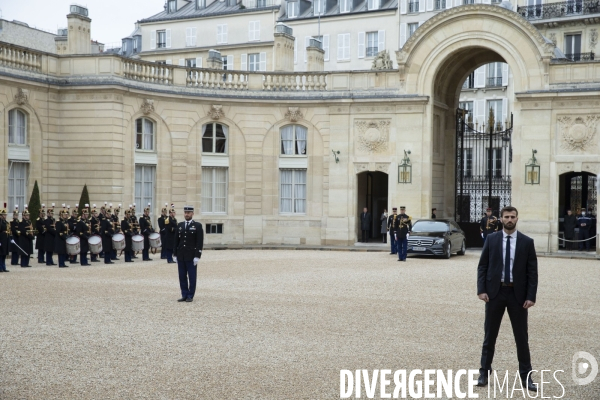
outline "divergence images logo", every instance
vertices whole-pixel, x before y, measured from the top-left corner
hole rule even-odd
[[[595,379],[598,374],[598,365],[597,361],[593,355],[584,351],[579,351],[574,354],[572,361],[572,376],[575,383],[579,385],[586,385],[590,383]]]

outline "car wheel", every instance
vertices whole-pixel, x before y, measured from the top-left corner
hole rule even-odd
[[[444,257],[444,258],[449,259],[451,258],[451,243],[449,242],[448,241],[445,248]]]
[[[466,252],[466,247],[465,240],[462,241],[461,250],[456,253],[459,255],[464,255]]]

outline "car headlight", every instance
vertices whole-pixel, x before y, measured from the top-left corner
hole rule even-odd
[[[443,239],[438,239],[434,241],[434,243],[435,245],[444,244],[445,239],[441,238]]]

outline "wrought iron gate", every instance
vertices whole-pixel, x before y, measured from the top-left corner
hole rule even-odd
[[[498,216],[501,208],[511,203],[511,179],[512,145],[511,138],[513,127],[513,116],[511,112],[510,121],[501,122],[496,120],[491,109],[487,125],[472,124],[472,115],[465,110],[457,109],[456,120],[456,161],[455,180],[456,184],[455,197],[455,219],[466,233],[467,237],[467,246],[480,247],[482,243],[479,233],[479,222],[488,207],[492,208],[493,215]]]

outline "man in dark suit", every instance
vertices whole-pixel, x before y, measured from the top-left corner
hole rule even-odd
[[[573,214],[571,209],[567,209],[567,215],[564,216],[564,239],[566,239],[565,246],[565,250],[572,250],[576,249],[575,242],[574,243],[575,235],[575,229],[577,225],[577,217]]]
[[[535,392],[538,388],[532,381],[530,374],[532,370],[528,340],[528,309],[535,305],[538,281],[537,259],[533,239],[517,231],[518,210],[510,205],[501,209],[502,230],[489,235],[485,241],[478,267],[477,289],[479,298],[486,303],[484,328],[485,334],[482,350],[480,375],[477,386],[487,386],[490,372],[491,374],[496,341],[505,310],[508,310],[515,339],[521,379],[524,387]]]
[[[579,229],[579,250],[583,251],[585,246],[585,250],[588,251],[590,250],[590,229],[592,225],[593,220],[587,214],[585,208],[581,208],[581,216],[578,217],[576,225]]]
[[[369,234],[372,224],[372,219],[371,215],[368,211],[367,207],[364,207],[360,217],[362,236],[362,242],[368,242]]]
[[[195,293],[197,276],[197,265],[202,255],[203,243],[203,229],[201,223],[193,221],[194,210],[193,206],[184,206],[184,213],[185,221],[178,224],[177,231],[175,235],[173,260],[178,263],[180,285],[182,296],[177,302],[192,302]]]

